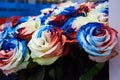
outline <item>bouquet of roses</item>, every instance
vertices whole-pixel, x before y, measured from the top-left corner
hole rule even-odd
[[[106,1],[107,2],[96,3],[90,2],[78,4],[76,3],[68,2],[59,4],[52,8],[49,8],[41,10],[41,14],[37,16],[20,17],[14,20],[17,20],[15,21],[9,21],[5,23],[0,26],[0,68],[3,74],[7,75],[8,76],[13,73],[17,73],[21,75],[20,76],[25,74],[27,77],[23,77],[20,80],[67,80],[66,76],[62,75],[67,73],[69,73],[70,62],[71,62],[72,66],[70,69],[72,68],[76,68],[75,66],[79,67],[79,69],[85,68],[86,69],[85,70],[79,70],[78,71],[77,77],[74,77],[74,79],[68,79],[71,80],[78,80],[78,75],[80,80],[82,80],[81,76],[85,71],[86,70],[89,72],[90,67],[96,64],[96,62],[98,63],[102,63],[107,61],[113,57],[117,55],[117,53],[115,49],[115,45],[117,44],[117,31],[109,26],[108,23],[108,2]],[[38,79],[33,79],[32,78],[29,73],[35,74],[34,73],[35,72],[39,72],[33,77]],[[74,63],[78,64],[73,67]],[[83,65],[82,65],[84,62],[87,67]],[[98,67],[101,64],[97,64]],[[71,73],[74,74],[74,72]],[[15,79],[10,79],[13,80]]]

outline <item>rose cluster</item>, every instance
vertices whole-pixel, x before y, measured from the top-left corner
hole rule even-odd
[[[14,19],[17,21],[10,21],[5,23],[0,26],[0,68],[3,72],[3,73],[7,75],[11,73],[16,72],[21,69],[27,68],[27,66],[29,63],[29,58],[31,57],[33,61],[34,62],[38,63],[40,65],[49,65],[55,62],[59,57],[66,56],[69,54],[70,48],[71,50],[70,46],[78,45],[81,48],[86,52],[91,60],[98,62],[103,62],[107,61],[111,58],[117,54],[115,50],[115,46],[117,43],[117,31],[109,26],[108,23],[108,2],[98,3],[89,2],[80,4],[69,2],[65,2],[67,3],[62,3],[52,8],[49,8],[41,10],[41,14],[37,16],[21,17]],[[77,53],[81,54],[81,51]]]

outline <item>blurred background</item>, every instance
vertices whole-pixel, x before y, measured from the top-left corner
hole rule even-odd
[[[51,7],[51,5],[61,3],[67,1],[77,2],[80,3],[88,1],[98,1],[96,0],[0,0],[0,17],[4,17],[17,16],[27,16],[31,15],[29,16],[38,15],[40,14],[40,11],[41,9]],[[99,1],[101,0],[97,0]]]

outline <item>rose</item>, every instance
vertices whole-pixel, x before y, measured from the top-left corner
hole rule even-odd
[[[92,3],[81,4],[81,7],[84,6],[88,5],[86,6],[90,5],[88,6],[91,7],[91,10],[86,13],[81,13],[82,15],[79,14],[77,17],[75,17],[73,21],[72,20],[72,24],[71,27],[77,30],[82,26],[90,22],[95,22],[108,23],[108,12],[107,14],[108,10],[108,4],[106,1],[105,3],[101,3],[101,5],[98,5],[94,8],[95,5]],[[85,11],[84,9],[83,11]]]
[[[43,22],[43,23],[51,25],[58,27],[60,27],[71,17],[76,16],[79,14],[77,12],[78,8],[79,8],[77,3],[67,2],[68,3],[64,3],[68,5],[61,6],[59,5],[57,6],[52,10],[51,11],[49,14],[47,12],[46,15],[43,16],[43,18],[41,18]]]
[[[94,9],[95,7],[94,3],[92,2],[88,2],[86,3],[81,3],[79,9],[80,12],[83,11],[87,13],[88,12]]]
[[[34,18],[30,18],[24,22],[22,22],[19,24],[14,28],[14,32],[16,32],[13,34],[17,36],[14,36],[18,38],[25,39],[27,41],[29,41],[30,40],[33,33],[38,29],[39,29],[40,25],[38,20],[34,20]]]
[[[107,12],[108,12],[108,3],[106,2],[105,3],[101,3],[102,4],[95,7],[96,8],[91,10],[85,14],[81,16],[81,15],[80,15],[75,18],[74,18],[74,21],[72,22],[72,27],[73,27],[78,30],[80,27],[90,22],[101,22],[101,23],[108,23],[108,13]],[[91,3],[91,5],[94,5]],[[81,5],[82,6],[82,4]],[[87,4],[86,5],[87,5]],[[102,6],[101,6],[102,5]]]
[[[90,21],[88,22],[99,22],[108,24],[108,15],[104,13],[96,12],[93,11],[89,12],[86,18]]]
[[[6,18],[0,18],[0,25],[4,24],[7,20]]]
[[[56,15],[58,16],[54,16],[50,17],[48,21],[50,22],[46,23],[47,24],[52,25],[58,27],[59,27],[63,26],[66,21],[67,21],[69,17],[62,15]],[[46,21],[47,21],[47,20],[46,19]]]
[[[74,19],[72,22],[71,27],[76,31],[78,31],[80,27],[90,22],[91,22],[86,16],[85,18],[85,14],[82,14],[82,15],[75,18]]]
[[[4,24],[0,26],[0,47],[3,42],[3,39],[7,37],[8,31],[7,33],[7,29],[4,25]]]
[[[72,43],[77,43],[76,37],[77,33],[77,32],[79,28],[78,26],[80,22],[75,23],[77,24],[74,23],[78,20],[76,20],[77,18],[72,17],[67,21],[66,22],[61,28],[62,31],[63,29],[63,34],[65,34],[67,38],[67,41],[65,42]]]
[[[16,27],[18,25],[22,23],[29,21],[29,20],[35,19],[36,16],[25,16],[25,17],[18,17],[18,16],[17,17],[16,16],[13,16],[13,20],[12,20],[13,22],[12,23],[14,23],[15,25],[13,26]],[[15,21],[16,21],[16,24],[15,24]],[[14,21],[15,20],[15,21]]]
[[[10,22],[12,26],[13,27],[14,27],[18,24],[20,19],[21,19],[21,16],[11,16],[13,17],[9,17],[6,22]]]
[[[106,56],[99,56],[101,57],[97,56],[99,57],[91,56],[89,54],[89,58],[93,61],[98,62],[105,62],[114,57],[118,54],[115,49],[113,49],[110,55]]]
[[[1,47],[1,46],[5,38],[10,36],[10,32],[12,32],[11,23],[5,23],[1,25],[0,26],[0,49]]]
[[[81,47],[89,54],[90,58],[91,59],[97,62],[104,62],[111,58],[111,57],[116,55],[114,48],[117,42],[117,31],[104,24],[96,22],[92,22],[94,23],[89,23],[85,25],[82,26],[78,32],[77,39]]]
[[[108,2],[103,2],[105,3],[102,3],[96,6],[95,9],[94,9],[91,11],[87,13],[87,17],[90,21],[91,22],[97,22],[108,23]]]
[[[106,2],[98,4],[95,8],[94,11],[102,13],[104,13],[108,14],[108,6],[109,4],[106,0]]]
[[[5,39],[0,50],[0,68],[3,72],[3,73],[7,75],[18,71],[19,70],[26,68],[28,63],[29,56],[26,45],[25,41],[18,41],[20,40],[13,38],[9,38],[11,39]]]
[[[83,13],[87,14],[85,13],[87,9],[87,12],[92,11],[90,10],[94,8],[94,7],[93,3],[88,3],[84,4],[86,3],[79,5],[77,3],[67,2],[66,3],[58,5],[58,6],[54,8],[47,11],[44,11],[47,13],[43,13],[39,16],[40,18],[41,24],[47,24],[52,25],[58,27],[60,27],[64,25],[64,24],[69,18],[78,16],[82,13]],[[64,5],[65,6],[60,6],[60,5]]]
[[[59,28],[55,28],[51,26],[44,26],[46,27],[42,28],[41,29],[36,31],[32,36],[32,38],[28,44],[28,46],[31,51],[31,57],[32,57],[34,62],[36,62],[41,65],[49,65],[55,62],[59,57],[64,55],[66,52],[67,50],[68,52],[68,47],[66,50],[64,46],[65,45],[66,37],[63,35],[62,34],[61,30]],[[63,51],[64,49],[64,53]]]

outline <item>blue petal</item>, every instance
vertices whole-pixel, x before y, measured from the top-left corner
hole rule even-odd
[[[29,16],[24,16],[26,17],[21,17],[18,21],[18,23],[22,23],[28,21],[29,20]]]
[[[27,52],[26,41],[22,40],[21,42],[22,44],[22,48],[23,56],[24,58]]]
[[[44,16],[43,14],[39,16],[40,21],[43,26],[44,24],[44,23],[48,18],[49,17],[51,16],[53,11],[48,12],[50,13],[44,13]],[[42,17],[42,15],[43,15],[43,16]]]
[[[51,33],[53,28],[53,27],[49,25],[44,25],[46,26],[40,29],[39,30],[37,37],[38,38],[42,36],[42,32],[46,30],[50,31]]]
[[[72,17],[60,28],[62,29],[64,33],[68,34],[69,33],[74,32],[74,29],[71,27],[72,23],[72,22],[76,19]]]
[[[98,7],[100,8],[94,11],[97,11],[101,13],[106,13],[104,14],[108,15],[108,2],[104,0],[102,1],[104,2],[99,1],[101,2],[97,2],[96,6],[97,4],[102,6],[100,7]],[[104,6],[104,7],[103,8],[103,6]]]
[[[9,22],[7,23],[6,23],[3,25],[7,27],[2,30],[4,31],[0,31],[0,44],[5,38],[10,37],[10,33],[13,31],[11,26]]]
[[[16,48],[17,45],[18,47],[18,40],[13,38],[12,38],[8,40],[5,40],[3,44],[2,45],[2,49],[5,50],[10,50]]]
[[[78,14],[76,13],[77,11],[75,7],[75,6],[71,6],[66,8],[60,13],[60,15],[71,16],[69,17],[73,16],[76,16]]]

